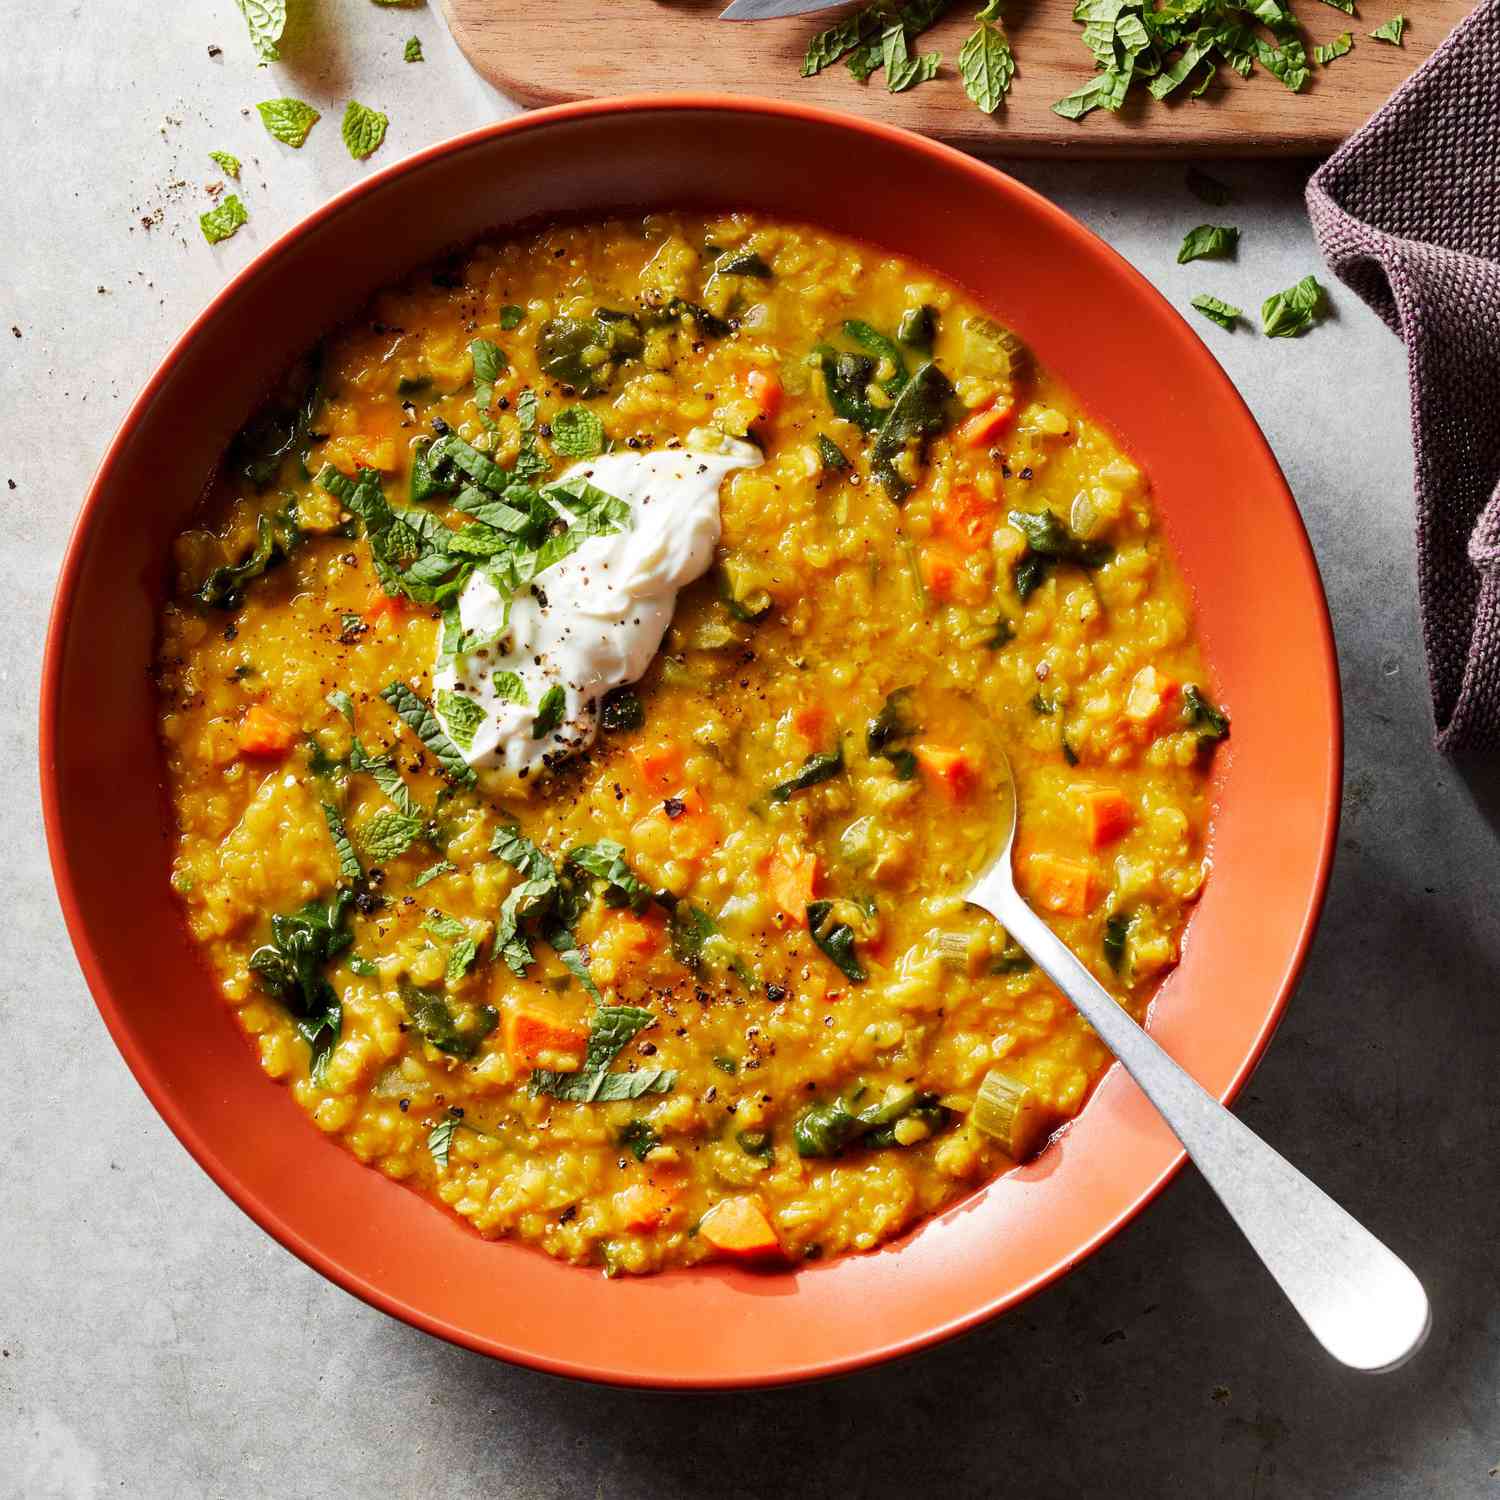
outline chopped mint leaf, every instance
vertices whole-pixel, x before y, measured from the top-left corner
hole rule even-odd
[[[463,978],[476,961],[478,954],[478,942],[472,937],[466,936],[455,944],[450,952],[445,971],[445,979],[450,983],[454,983]]]
[[[598,456],[604,450],[605,432],[601,419],[592,411],[583,405],[575,405],[558,412],[551,421],[551,442],[557,452],[576,459],[586,459]]]
[[[339,859],[341,876],[352,882],[362,881],[364,877],[362,864],[348,836],[342,816],[337,809],[328,803],[322,803],[321,808]]]
[[[473,699],[463,694],[441,688],[436,695],[436,709],[454,742],[466,750],[471,748],[476,731],[483,723],[486,717],[483,708]]]
[[[524,682],[516,672],[507,670],[495,673],[491,679],[491,686],[494,693],[499,698],[525,706],[529,701]]]
[[[1326,46],[1314,46],[1313,53],[1315,60],[1322,66],[1326,66],[1333,60],[1349,53],[1353,45],[1352,33],[1346,31]]]
[[[477,337],[469,343],[469,351],[472,357],[476,387],[490,387],[508,370],[508,361],[503,351],[493,341]],[[481,404],[489,404],[487,396]]]
[[[1345,13],[1351,15],[1355,14],[1355,5],[1354,0],[1323,0],[1324,3]]]
[[[554,684],[543,696],[538,706],[538,711],[532,726],[531,735],[532,740],[541,740],[554,732],[562,721],[566,706],[566,693],[561,684]]]
[[[320,112],[304,102],[293,98],[280,98],[260,102],[256,107],[265,129],[274,138],[294,148],[300,148],[305,142],[312,127],[321,117]]]
[[[279,43],[284,33],[287,17],[286,0],[235,0],[246,21],[250,37],[261,66],[279,60]]]
[[[1014,73],[1014,59],[1005,33],[988,19],[980,18],[975,29],[965,41],[959,55],[959,70],[967,96],[984,113],[993,114],[1008,93]]]
[[[456,873],[457,867],[445,858],[429,866],[417,875],[412,882],[413,888],[421,888],[440,876],[451,873]]]
[[[473,786],[478,778],[451,741],[428,705],[404,683],[398,680],[389,684],[379,696],[393,708],[399,717],[438,761],[445,774],[463,786]]]
[[[240,160],[227,152],[212,151],[207,154],[226,176],[235,180],[239,178],[242,166]]]
[[[649,1153],[660,1143],[660,1134],[646,1121],[640,1118],[629,1121],[617,1136],[618,1143],[628,1148],[639,1162],[644,1162]]]
[[[669,1092],[676,1082],[673,1071],[657,1068],[611,1073],[609,1067],[638,1033],[656,1021],[651,1011],[631,1006],[598,1006],[593,1013],[583,1068],[575,1072],[563,1073],[540,1069],[533,1072],[529,1088],[533,1094],[546,1094],[560,1099],[587,1103],[639,1098],[645,1095]]]
[[[519,326],[526,316],[526,309],[518,305],[512,304],[507,304],[501,307],[499,315],[500,328],[505,331],[510,331]]]
[[[1261,310],[1262,330],[1267,337],[1297,337],[1323,319],[1327,314],[1326,291],[1316,279],[1309,275],[1287,290],[1274,294],[1265,301]]]
[[[815,36],[807,49],[801,68],[801,76],[808,77],[815,75],[847,55],[878,32],[880,23],[873,5],[858,12]]]
[[[379,967],[372,961],[359,955],[351,955],[346,961],[348,968],[355,974],[361,977],[378,977],[380,973]]]
[[[341,126],[342,138],[352,158],[363,161],[373,154],[383,142],[388,124],[388,117],[382,113],[351,99],[346,107]]]
[[[1240,233],[1237,227],[1205,224],[1190,230],[1184,239],[1177,255],[1177,264],[1184,264],[1200,259],[1222,259],[1232,257],[1236,250]]]
[[[1398,14],[1368,34],[1373,38],[1399,47],[1403,44],[1402,40],[1407,23],[1404,15]]]
[[[937,76],[942,56],[935,52],[913,56],[909,52],[906,26],[899,22],[886,28],[881,37],[883,61],[886,73],[887,90],[891,93],[902,92],[920,83],[928,81]]]
[[[360,841],[366,855],[373,863],[382,864],[405,853],[422,833],[424,824],[420,817],[404,814],[391,809],[382,809],[360,830]]]
[[[248,221],[248,214],[238,195],[229,194],[215,208],[200,215],[200,226],[207,243],[215,244],[234,235],[240,227]]]
[[[653,899],[651,889],[630,868],[625,859],[625,847],[612,840],[604,839],[592,844],[574,846],[568,853],[564,862],[566,868],[578,868],[604,883],[606,904],[612,907],[630,906],[639,912]]]
[[[428,1149],[436,1166],[441,1170],[445,1170],[448,1164],[449,1156],[453,1135],[462,1123],[458,1116],[451,1114],[429,1132],[427,1140]]]
[[[424,930],[439,938],[451,942],[467,935],[467,929],[463,921],[433,908],[423,923]]]
[[[1197,168],[1189,168],[1185,175],[1185,185],[1193,195],[1211,206],[1220,207],[1227,205],[1231,200],[1231,192],[1228,186]]]
[[[404,61],[408,63],[421,62],[425,60],[423,55],[421,42],[419,38],[414,35],[407,40],[404,46],[403,55]]]
[[[1191,298],[1191,305],[1205,316],[1226,330],[1233,331],[1242,314],[1242,310],[1208,294],[1200,294]]]

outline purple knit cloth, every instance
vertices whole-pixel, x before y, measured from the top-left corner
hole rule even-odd
[[[1316,238],[1334,273],[1384,318],[1407,346],[1414,442],[1419,594],[1439,748],[1450,752],[1500,749],[1500,0],[1484,0],[1447,41],[1364,127],[1312,177],[1306,195]]]

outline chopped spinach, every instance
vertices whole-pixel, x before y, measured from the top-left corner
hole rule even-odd
[[[865,983],[869,976],[856,952],[856,934],[847,923],[829,920],[833,905],[832,901],[820,900],[809,904],[806,910],[808,928],[814,943],[848,979],[855,983]]]
[[[912,454],[919,462],[925,440],[946,430],[949,418],[948,406],[953,394],[952,382],[929,360],[920,366],[902,388],[879,430],[872,452],[872,468],[893,501],[899,505],[914,486],[896,467],[895,460],[905,454]]]
[[[1134,919],[1133,915],[1115,913],[1107,918],[1102,941],[1103,952],[1112,970],[1119,973],[1123,965],[1129,931]]]
[[[441,992],[421,988],[404,979],[399,984],[400,997],[411,1022],[425,1042],[448,1055],[467,1060],[475,1057],[482,1041],[494,1031],[499,1021],[498,1011],[491,1005],[478,1006],[469,1023],[460,1026]]]
[[[1183,694],[1183,717],[1188,726],[1199,729],[1198,744],[1200,752],[1210,752],[1214,745],[1230,735],[1230,721],[1228,715],[1220,709],[1195,685],[1185,686]]]
[[[673,956],[682,965],[696,972],[709,968],[729,969],[747,987],[753,987],[753,978],[738,954],[722,934],[713,918],[704,909],[686,901],[678,901],[672,909],[669,931]]]
[[[1111,556],[1111,550],[1106,543],[1088,541],[1077,536],[1048,508],[1038,512],[1011,510],[1008,516],[1009,523],[1022,533],[1028,544],[1028,552],[1017,565],[1015,572],[1015,588],[1023,601],[1039,586],[1055,563],[1062,561],[1071,562],[1088,569],[1100,566]]]
[[[891,763],[899,780],[908,781],[917,773],[916,756],[908,749],[894,747],[898,741],[910,738],[921,730],[910,714],[910,699],[914,689],[908,686],[896,689],[888,694],[878,715],[868,722],[866,730],[866,749],[869,756],[885,758]]]
[[[826,434],[818,434],[817,445],[822,468],[828,472],[834,472],[850,468],[850,462],[839,447]]]
[[[716,275],[739,275],[770,280],[773,274],[770,265],[753,249],[742,247],[732,250],[720,250],[716,247],[708,247],[716,253],[711,272]]]
[[[833,1157],[856,1143],[868,1149],[879,1149],[898,1145],[894,1128],[898,1121],[908,1118],[920,1119],[933,1133],[948,1123],[949,1111],[939,1104],[937,1094],[908,1089],[899,1092],[887,1102],[856,1112],[852,1100],[837,1098],[826,1104],[809,1108],[794,1122],[793,1137],[799,1156],[806,1158]],[[855,1090],[855,1099],[863,1090]]]
[[[584,1064],[577,1072],[566,1073],[538,1069],[532,1073],[529,1091],[575,1102],[607,1102],[669,1092],[675,1084],[675,1073],[669,1069],[653,1068],[613,1073],[608,1069],[639,1032],[655,1022],[652,1012],[636,1006],[598,1006],[593,1013]]]
[[[237,564],[220,566],[213,569],[192,596],[203,607],[225,610],[236,610],[243,601],[243,586],[286,558],[302,537],[291,518],[285,515],[274,517],[263,513],[257,519],[257,542],[251,552]]]
[[[936,309],[928,303],[905,311],[898,325],[896,338],[900,344],[919,352],[930,354],[936,338],[938,322]]]
[[[640,355],[644,347],[640,323],[632,314],[598,307],[590,318],[556,317],[545,322],[537,333],[537,362],[542,372],[587,398],[607,392],[623,365]]]
[[[660,1135],[647,1121],[638,1118],[630,1121],[621,1131],[617,1139],[619,1143],[629,1149],[638,1161],[643,1162],[653,1149],[660,1144]]]
[[[258,975],[265,988],[291,1011],[297,1030],[311,1049],[310,1074],[314,1082],[320,1082],[341,1030],[342,1011],[339,996],[323,972],[326,965],[350,947],[354,938],[345,925],[346,914],[354,899],[352,892],[340,888],[328,902],[310,902],[295,912],[271,917],[272,941],[252,951],[247,966]]]
[[[795,792],[807,789],[833,778],[846,770],[841,743],[832,752],[808,755],[801,767],[791,778],[772,787],[768,794],[769,801],[779,804],[787,802]]]
[[[847,320],[842,324],[844,334],[878,359],[889,360],[893,371],[880,382],[885,393],[894,399],[911,378],[903,351],[897,342],[861,320]]]

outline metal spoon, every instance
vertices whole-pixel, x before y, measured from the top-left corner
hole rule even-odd
[[[1004,761],[1010,822],[1002,852],[969,892],[967,900],[992,914],[1079,1011],[1157,1108],[1284,1293],[1327,1352],[1348,1367],[1373,1374],[1398,1368],[1420,1348],[1430,1328],[1429,1302],[1421,1284],[1404,1263],[1195,1082],[1109,994],[1021,897],[1012,878],[1017,799],[1009,761]]]

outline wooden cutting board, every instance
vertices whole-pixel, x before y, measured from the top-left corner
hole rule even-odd
[[[1354,50],[1315,73],[1302,93],[1294,96],[1261,68],[1245,80],[1223,67],[1204,98],[1158,103],[1143,93],[1116,116],[1099,110],[1076,124],[1051,113],[1050,105],[1086,82],[1093,69],[1069,0],[1011,0],[1007,21],[1018,68],[1008,101],[990,118],[968,103],[956,72],[957,53],[973,23],[977,0],[963,0],[946,19],[921,37],[920,51],[941,50],[944,65],[937,79],[897,95],[886,92],[881,74],[860,86],[841,63],[810,80],[798,76],[808,39],[853,8],[847,5],[813,15],[755,23],[726,23],[716,19],[727,0],[467,0],[442,0],[452,31],[474,66],[510,98],[530,106],[623,93],[707,90],[761,95],[842,109],[918,131],[985,156],[1110,156],[1320,154],[1331,150],[1371,114],[1469,11],[1472,0],[1360,0],[1357,18],[1314,0],[1295,0],[1309,45],[1329,43],[1347,28],[1355,35]],[[1367,35],[1404,5],[1409,24],[1401,48],[1373,40]]]

